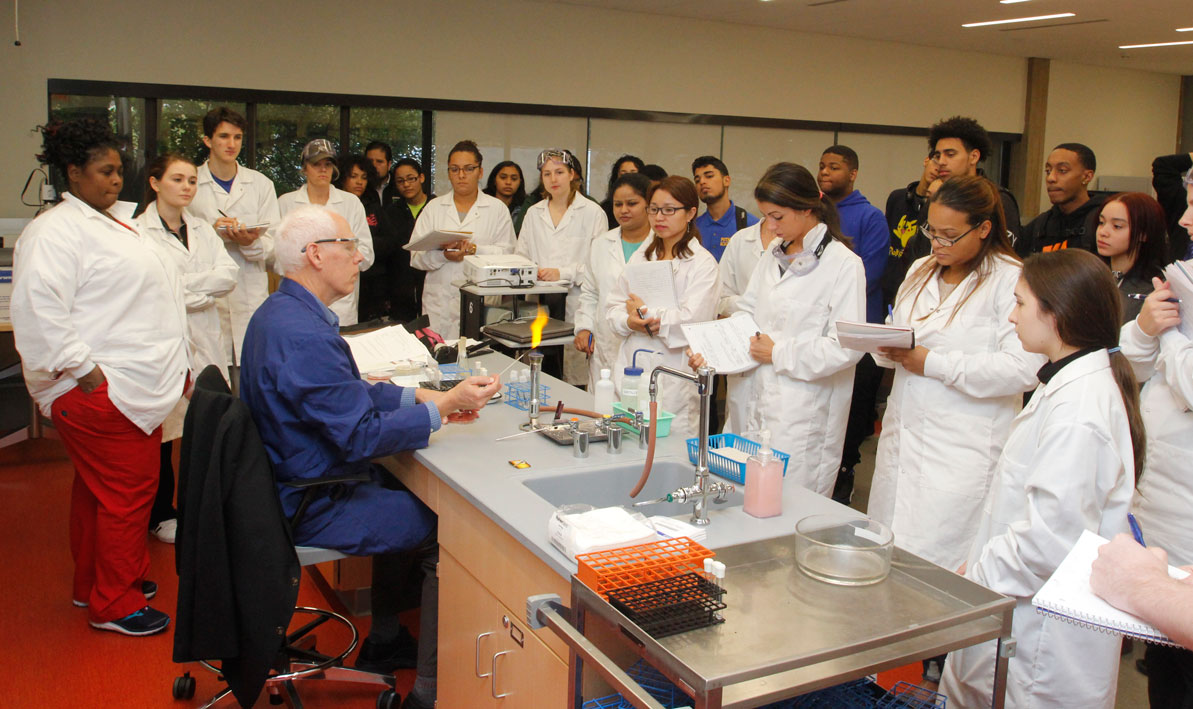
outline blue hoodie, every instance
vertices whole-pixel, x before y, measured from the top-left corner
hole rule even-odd
[[[842,233],[853,239],[853,250],[863,261],[866,278],[866,313],[868,322],[880,323],[885,320],[882,302],[881,281],[889,249],[889,240],[887,223],[883,212],[869,202],[860,191],[855,190],[836,204],[840,217]]]

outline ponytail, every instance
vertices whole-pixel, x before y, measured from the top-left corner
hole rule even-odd
[[[1118,341],[1123,307],[1115,279],[1107,267],[1093,253],[1073,249],[1032,255],[1024,262],[1022,276],[1039,302],[1041,309],[1055,317],[1058,336],[1067,345],[1078,348],[1107,348],[1111,370],[1121,395],[1130,428],[1136,481],[1142,472],[1146,456],[1146,436],[1141,414],[1138,383],[1127,359],[1119,350]]]
[[[755,199],[760,202],[768,202],[783,207],[796,210],[809,210],[820,222],[825,224],[829,235],[852,250],[852,240],[841,232],[839,212],[831,199],[820,190],[815,177],[803,166],[788,162],[780,162],[769,167],[756,186],[754,192]]]

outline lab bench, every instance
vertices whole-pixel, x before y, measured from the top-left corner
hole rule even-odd
[[[740,505],[710,506],[706,545],[729,567],[724,624],[655,641],[572,578],[578,566],[550,544],[546,522],[561,501],[606,505],[628,502],[629,483],[646,458],[635,439],[627,438],[619,455],[595,443],[586,459],[576,460],[568,448],[533,434],[498,442],[528,418],[526,412],[497,402],[486,407],[472,424],[445,426],[425,449],[390,456],[378,461],[438,514],[440,550],[439,703],[448,707],[576,707],[583,675],[568,671],[580,665],[568,644],[549,628],[531,628],[527,621],[527,598],[552,593],[569,602],[591,640],[626,665],[641,656],[703,697],[697,707],[755,706],[982,641],[1009,637],[1012,601],[904,552],[898,552],[889,579],[871,587],[845,588],[813,581],[794,568],[787,540],[797,520],[812,514],[862,515],[791,483],[783,487],[783,515],[763,520],[746,515]],[[685,441],[674,436],[658,440],[655,458],[656,485],[669,484],[666,474],[691,484]],[[591,395],[544,375],[553,399],[581,409],[592,406]],[[566,476],[587,482],[574,499],[560,500],[557,482]],[[478,357],[490,373],[500,372],[511,360],[501,354]],[[680,516],[678,506],[646,513]],[[525,460],[532,467],[517,470],[510,460]],[[649,487],[638,499],[651,499]]]

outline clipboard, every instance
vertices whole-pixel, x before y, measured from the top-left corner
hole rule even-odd
[[[472,236],[472,232],[456,231],[432,231],[416,240],[406,244],[401,247],[408,251],[424,251],[441,250],[445,245],[462,240],[467,240]]]

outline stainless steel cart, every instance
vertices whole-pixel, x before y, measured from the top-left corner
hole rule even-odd
[[[695,708],[753,707],[796,696],[985,641],[997,641],[998,650],[992,707],[1001,709],[1004,701],[1008,658],[1015,653],[1011,632],[1014,601],[896,548],[889,578],[870,586],[848,587],[825,584],[802,573],[795,564],[793,536],[723,548],[716,555],[727,567],[724,623],[655,640],[573,576],[569,610],[550,597],[528,598],[528,622],[537,627],[549,626],[570,646],[569,693],[574,709],[582,709],[585,669],[592,669],[636,707],[655,709],[662,707],[585,635],[590,623],[602,623],[615,632],[599,633],[606,645],[618,642],[647,661],[693,698]]]

